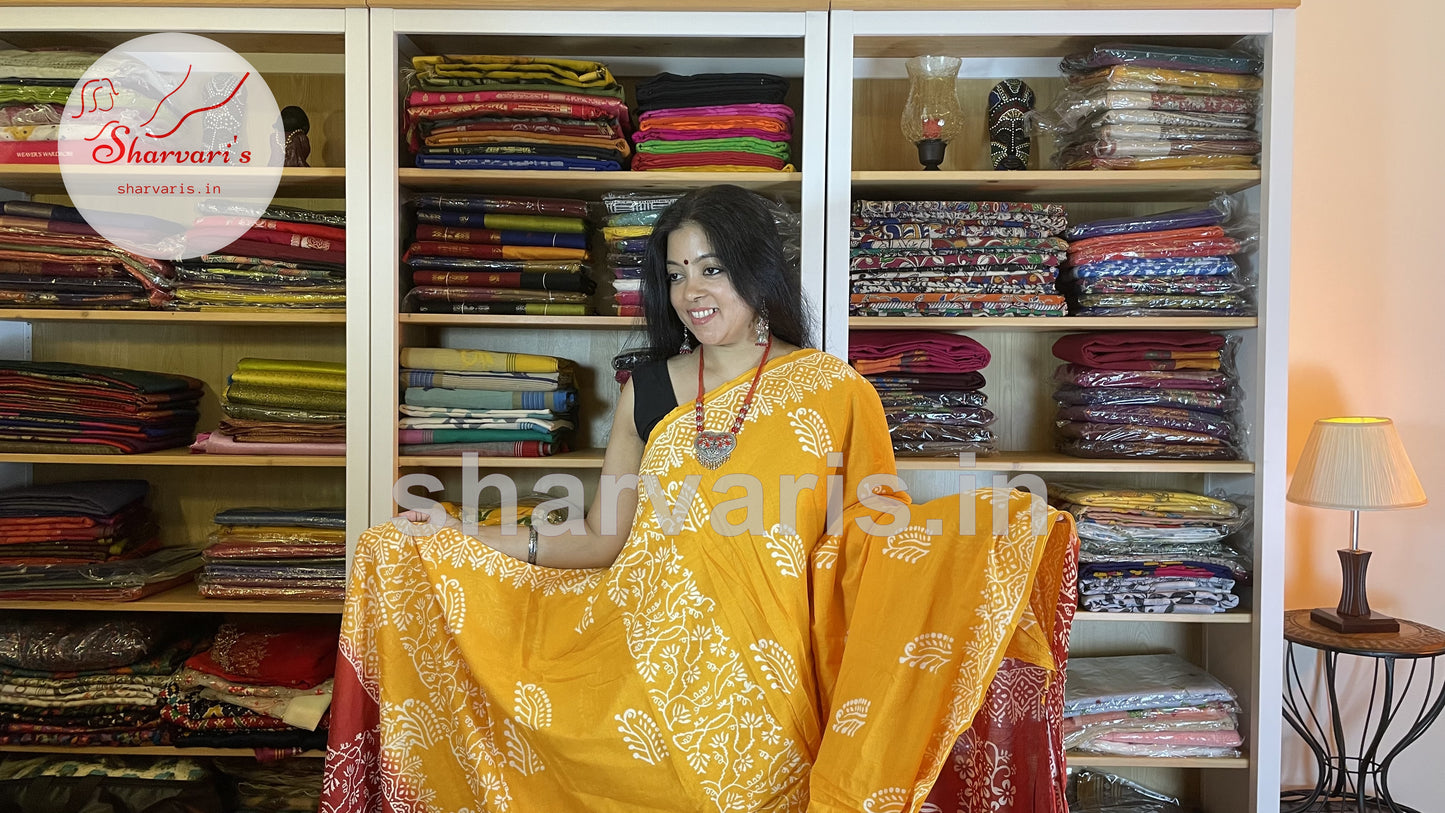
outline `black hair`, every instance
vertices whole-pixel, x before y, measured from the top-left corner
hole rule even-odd
[[[642,297],[650,348],[655,357],[665,358],[676,355],[684,337],[684,327],[671,304],[666,260],[668,239],[672,232],[688,222],[698,225],[706,235],[714,254],[719,258],[738,296],[757,312],[767,314],[771,333],[778,339],[800,347],[807,346],[810,327],[802,299],[798,272],[787,259],[784,243],[775,220],[775,204],[760,195],[733,185],[716,185],[688,192],[665,210],[657,220],[647,246],[642,273]]]

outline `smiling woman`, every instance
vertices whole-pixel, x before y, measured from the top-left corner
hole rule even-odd
[[[324,809],[344,813],[378,809],[632,811],[917,812],[1006,655],[1054,670],[1051,643],[1064,563],[1074,540],[1070,516],[1045,508],[1042,497],[1000,488],[912,506],[898,479],[883,409],[871,385],[839,358],[807,347],[797,288],[767,202],[734,186],[687,194],[658,219],[643,278],[649,330],[663,358],[638,368],[620,397],[601,477],[632,478],[632,489],[600,489],[582,529],[516,534],[482,526],[476,533],[397,522],[372,529],[359,539],[353,564],[332,710]],[[697,351],[680,353],[684,325],[697,337]]]

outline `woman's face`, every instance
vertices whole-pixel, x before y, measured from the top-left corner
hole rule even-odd
[[[668,235],[666,265],[670,302],[685,327],[704,345],[730,345],[755,339],[753,324],[757,312],[737,294],[731,280],[729,271],[714,254],[705,231],[695,223],[685,222]]]

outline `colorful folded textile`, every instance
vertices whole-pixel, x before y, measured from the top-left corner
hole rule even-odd
[[[1202,332],[1180,331],[1129,331],[1131,332],[1070,334],[1055,341],[1052,353],[1060,359],[1096,369],[1113,370],[1130,370],[1219,369],[1220,352],[1225,343],[1222,335]]]

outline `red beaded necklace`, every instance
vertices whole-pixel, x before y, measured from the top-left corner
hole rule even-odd
[[[742,404],[730,428],[722,432],[707,431],[704,427],[703,347],[698,347],[698,389],[695,405],[696,436],[695,441],[695,451],[698,461],[710,469],[716,469],[728,460],[736,444],[736,436],[740,432],[749,409],[770,350],[772,337],[769,336],[756,372]]]

